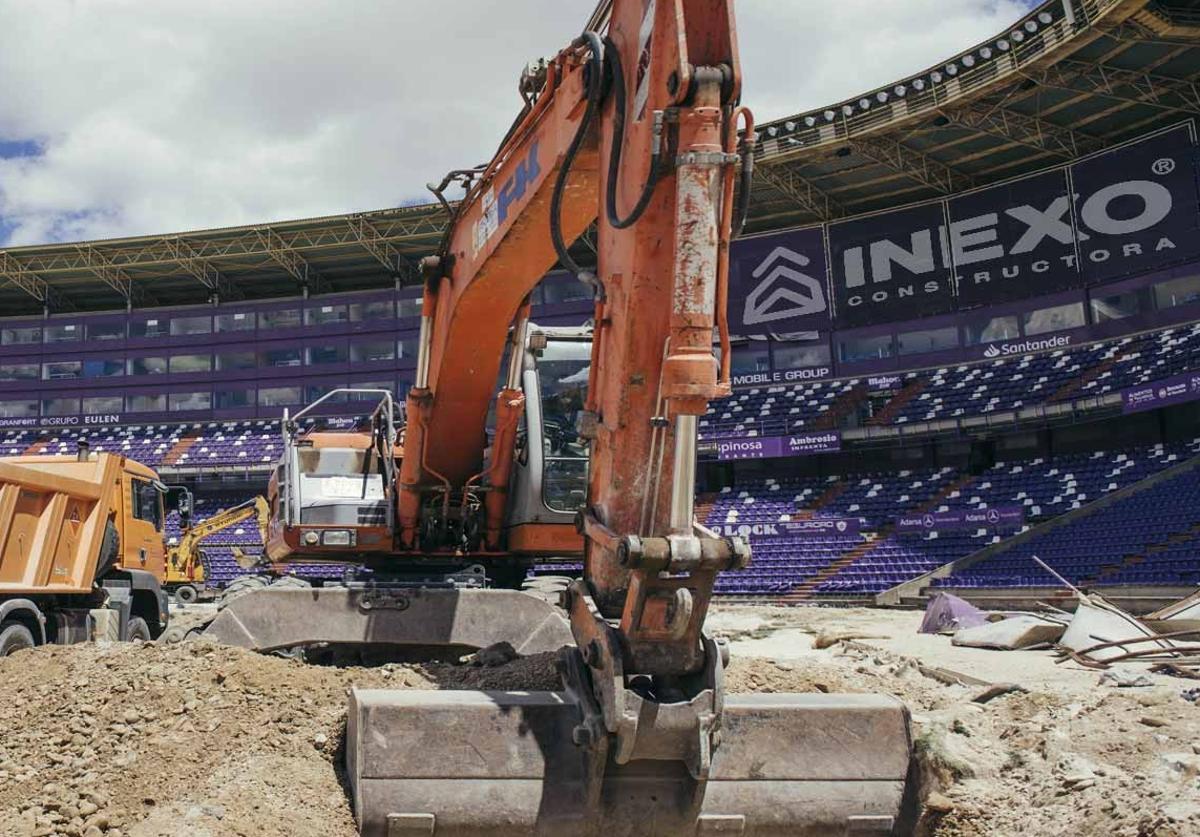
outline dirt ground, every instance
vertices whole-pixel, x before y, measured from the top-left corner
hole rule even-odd
[[[404,688],[556,688],[552,655],[525,658],[494,669],[447,663],[392,665],[376,668],[325,668],[196,641],[179,644],[48,647],[18,653],[0,663],[0,837],[152,837],[156,835],[346,837],[356,834],[340,767],[347,690],[352,686]],[[929,808],[920,829],[929,835],[1200,835],[1200,708],[1180,696],[1193,683],[1154,675],[1148,688],[1099,686],[1097,672],[1055,663],[1050,652],[995,652],[951,648],[948,638],[917,636],[918,613],[857,609],[730,607],[715,610],[709,629],[730,638],[734,654],[726,682],[731,691],[882,692],[898,696],[910,706]],[[1029,691],[973,703],[982,686],[943,683],[955,679],[1018,683]]]

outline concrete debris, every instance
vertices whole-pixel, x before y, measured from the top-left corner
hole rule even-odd
[[[925,806],[926,810],[937,813],[947,813],[955,809],[956,805],[954,801],[948,797],[936,791],[929,794],[925,802]]]
[[[1017,614],[997,622],[991,622],[957,631],[952,638],[952,644],[959,646],[1010,650],[1014,650],[1044,643],[1056,642],[1067,628],[1059,618],[1032,614]]]
[[[477,667],[496,667],[504,665],[520,657],[510,642],[502,641],[482,649],[469,657],[470,664]]]
[[[1059,642],[1063,647],[1074,651],[1090,660],[1102,662],[1125,656],[1128,652],[1157,648],[1168,653],[1176,646],[1168,639],[1154,639],[1156,633],[1136,618],[1098,596],[1080,598],[1075,614]],[[1150,641],[1122,646],[1121,641],[1148,639]]]
[[[1200,590],[1178,601],[1146,615],[1143,619],[1148,622],[1161,621],[1181,622],[1186,621],[1195,621],[1200,622]]]
[[[1164,765],[1170,769],[1186,777],[1195,777],[1200,775],[1200,755],[1193,753],[1166,753],[1161,756]]]
[[[1101,673],[1099,680],[1099,685],[1107,685],[1124,688],[1137,687],[1147,687],[1155,685],[1153,679],[1147,674],[1129,667],[1113,667]]]
[[[866,639],[882,639],[887,638],[877,635],[840,631],[821,631],[816,637],[813,642],[813,648],[819,650],[826,649],[843,642]]]

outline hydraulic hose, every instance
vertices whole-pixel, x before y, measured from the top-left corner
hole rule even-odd
[[[562,201],[567,180],[575,159],[598,112],[603,88],[603,45],[597,33],[589,31],[584,33],[575,41],[574,46],[587,46],[590,52],[588,63],[587,107],[574,137],[565,154],[556,179],[552,193],[550,211],[550,228],[552,243],[557,257],[562,267],[582,278],[587,272],[573,259],[563,238],[561,222]]]
[[[738,202],[732,229],[732,239],[741,235],[748,218],[754,167],[754,155],[757,138],[753,116],[746,107],[736,107],[733,112],[731,131],[736,131],[737,122],[742,121],[744,126],[739,147],[741,162]]]
[[[606,187],[606,214],[608,222],[614,229],[626,229],[637,221],[647,208],[659,179],[662,141],[662,123],[656,123],[649,173],[636,203],[626,218],[621,218],[616,208],[618,174],[625,136],[627,92],[619,50],[610,38],[605,39],[606,54],[611,68],[615,100],[614,124]]]

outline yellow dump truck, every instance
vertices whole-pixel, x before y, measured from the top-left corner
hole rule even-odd
[[[154,639],[167,627],[168,605],[160,581],[165,571],[163,533],[165,487],[152,469],[122,456],[104,453],[89,456],[85,446],[78,457],[30,456],[0,459],[0,656],[43,643],[67,644],[92,639]]]

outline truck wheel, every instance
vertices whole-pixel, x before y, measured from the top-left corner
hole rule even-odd
[[[144,642],[151,642],[151,634],[148,626],[144,619],[140,617],[134,617],[129,620],[127,628],[127,640],[131,642],[137,640]]]
[[[24,625],[17,623],[10,623],[0,631],[0,658],[5,657],[20,650],[33,648],[35,644],[33,635]]]
[[[218,610],[224,609],[230,603],[246,593],[265,588],[268,584],[267,580],[260,576],[252,575],[237,577],[225,587],[217,598],[217,606]]]
[[[198,598],[198,593],[195,587],[186,584],[178,587],[174,590],[174,598],[178,603],[187,604],[191,604],[196,602]]]

